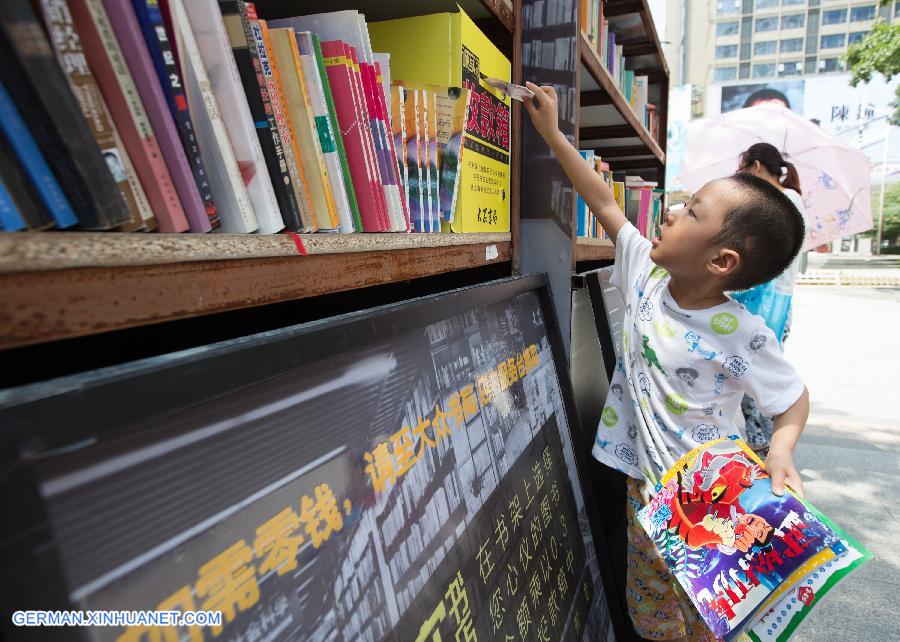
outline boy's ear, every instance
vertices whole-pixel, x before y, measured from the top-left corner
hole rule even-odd
[[[721,248],[716,255],[711,261],[709,265],[710,270],[715,276],[723,278],[733,275],[737,271],[741,264],[741,257],[737,251],[727,248]]]

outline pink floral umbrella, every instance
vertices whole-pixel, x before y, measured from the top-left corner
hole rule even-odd
[[[726,113],[714,118],[697,119],[689,122],[684,158],[678,178],[687,190],[695,191],[711,180],[731,175],[738,167],[738,155],[755,143],[764,142],[774,145],[798,171],[803,200],[806,210],[807,234],[804,249],[808,249],[836,239],[872,229],[870,193],[870,160],[865,154],[852,148],[793,111],[777,103],[767,103]]]

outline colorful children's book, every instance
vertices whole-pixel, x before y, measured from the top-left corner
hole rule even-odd
[[[712,440],[686,454],[662,478],[650,503],[637,514],[640,523],[656,544],[667,565],[713,634],[728,642],[746,631],[754,641],[786,641],[817,601],[851,571],[872,557],[870,553],[789,488],[781,497],[775,495],[762,461],[740,439],[728,437]]]
[[[443,88],[435,94],[437,117],[438,164],[440,176],[439,191],[441,217],[444,222],[452,224],[459,190],[466,115],[471,94],[468,89]]]

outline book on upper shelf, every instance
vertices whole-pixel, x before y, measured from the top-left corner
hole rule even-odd
[[[507,232],[509,228],[510,150],[510,98],[499,94],[482,80],[489,76],[509,81],[511,72],[510,63],[461,9],[457,12],[434,14],[370,23],[369,30],[374,48],[391,53],[391,70],[393,81],[445,87],[464,87],[470,92],[469,103],[462,145],[462,167],[452,222],[443,223],[443,230],[457,232]]]
[[[872,557],[870,553],[818,511],[811,504],[788,488],[781,497],[774,494],[765,465],[747,445],[735,437],[718,438],[708,431],[700,436],[708,441],[685,455],[661,478],[648,505],[638,512],[637,518],[706,625],[715,636],[729,642],[745,632],[756,642],[785,642],[810,611],[837,582]]]

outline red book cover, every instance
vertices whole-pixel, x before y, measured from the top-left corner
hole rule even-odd
[[[353,87],[344,49],[344,43],[339,40],[321,42],[321,46],[325,67],[335,104],[338,121],[344,140],[351,177],[356,195],[365,232],[380,232],[388,229],[384,222],[384,217],[379,214],[377,198],[382,192],[381,183],[373,179],[368,165],[362,127],[355,103]]]
[[[389,206],[386,197],[384,178],[379,157],[379,151],[375,141],[375,134],[377,130],[374,114],[370,113],[362,74],[355,48],[344,43],[345,56],[352,73],[351,77],[358,116],[362,124],[361,128],[371,174],[378,185],[377,194],[379,206],[379,215],[386,230],[391,231],[392,227],[388,210]]]
[[[101,0],[67,0],[89,65],[93,72],[156,218],[159,231],[165,233],[183,232],[190,228],[169,171],[162,157],[157,140],[118,43]]]
[[[211,222],[179,137],[168,103],[161,86],[139,24],[130,0],[103,0],[109,19],[118,38],[119,44],[158,141],[159,146],[174,183],[192,232],[204,233],[211,230]]]

